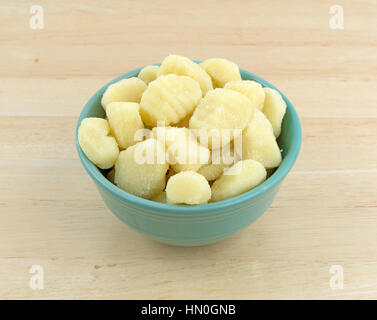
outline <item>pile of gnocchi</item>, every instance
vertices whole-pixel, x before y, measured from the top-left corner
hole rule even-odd
[[[251,190],[265,181],[269,173],[280,165],[282,158],[276,139],[280,134],[282,121],[286,111],[286,105],[278,91],[270,88],[264,88],[256,81],[242,80],[238,65],[226,59],[215,58],[206,60],[198,64],[183,56],[170,55],[165,58],[160,66],[152,65],[144,67],[136,77],[121,80],[108,86],[103,94],[101,103],[106,113],[106,118],[86,118],[81,122],[78,133],[78,140],[82,150],[90,161],[101,169],[107,169],[107,178],[118,187],[132,194],[152,201],[180,205],[195,205],[224,200]]]

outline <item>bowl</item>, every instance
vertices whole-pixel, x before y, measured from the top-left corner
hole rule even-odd
[[[101,97],[107,86],[122,79],[138,76],[141,67],[116,78],[97,91],[86,104],[79,117],[76,130],[76,145],[79,157],[86,171],[95,183],[102,198],[108,208],[123,222],[132,228],[150,238],[163,243],[180,246],[195,246],[213,243],[226,238],[246,227],[252,223],[266,211],[275,197],[283,180],[291,169],[295,162],[301,146],[301,128],[298,116],[290,101],[280,91],[267,81],[247,71],[240,69],[242,79],[258,81],[263,87],[268,87],[278,90],[287,104],[286,113],[283,120],[281,134],[278,139],[278,143],[282,151],[282,163],[272,175],[262,184],[248,192],[232,198],[214,203],[192,206],[175,205],[160,203],[141,198],[124,191],[113,184],[105,177],[106,172],[97,168],[94,164],[90,162],[83,152],[78,142],[78,129],[82,120],[88,117],[105,117],[105,112],[101,105]]]

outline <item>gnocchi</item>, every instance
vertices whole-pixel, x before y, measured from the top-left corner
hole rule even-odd
[[[265,92],[260,84],[254,81],[248,80],[241,80],[239,81],[234,81],[228,82],[225,86],[226,89],[232,90],[243,94],[251,100],[253,107],[258,109],[261,110],[263,109],[265,96]]]
[[[110,135],[110,127],[106,119],[99,118],[86,118],[81,121],[78,133],[78,140],[81,148],[90,161],[100,168],[103,169],[108,169],[113,166],[119,154],[119,149],[115,138]]]
[[[211,197],[211,189],[207,180],[201,175],[196,172],[192,171],[183,171],[171,177],[168,181],[166,189],[166,194],[167,202],[173,204],[185,204],[194,205],[207,203]]]
[[[209,163],[211,164],[207,164],[199,168],[198,173],[204,176],[208,181],[212,181],[215,180],[222,175],[224,170],[225,166],[224,164],[217,164]]]
[[[222,148],[213,150],[211,154],[210,163],[204,165],[199,168],[198,173],[202,174],[208,181],[212,181],[217,179],[223,174],[224,170],[240,160],[238,156],[234,151],[233,143],[232,145],[227,145]]]
[[[272,125],[274,134],[276,138],[280,136],[282,121],[286,111],[286,104],[279,92],[273,89],[269,88],[264,88],[265,96],[265,100],[263,110],[263,112],[266,116]]]
[[[241,194],[250,190],[262,183],[266,178],[266,171],[264,167],[259,162],[252,160],[241,160],[235,164],[235,165],[228,169],[227,175],[223,174],[219,179],[214,182],[211,188],[212,195],[211,200],[213,202],[224,200]]]
[[[243,133],[242,138],[242,147],[243,159],[252,159],[261,163],[265,168],[269,169],[274,168],[280,165],[282,159],[280,150],[274,135],[272,125],[262,112],[257,109],[252,119]]]
[[[165,76],[161,76],[156,80],[150,83],[147,89],[142,96],[140,104],[140,112],[143,122],[148,125],[154,127],[159,123],[156,122],[163,121],[166,126],[177,123],[191,113],[201,99],[201,92],[199,84],[194,80],[188,77],[171,74]]]
[[[213,86],[216,88],[223,88],[228,82],[236,80],[241,80],[241,77],[238,65],[228,60],[224,59],[216,58],[211,58],[213,59],[208,59],[202,62],[201,65],[205,71],[209,74],[212,80]]]
[[[151,82],[155,80],[156,80],[159,75],[160,71],[160,67],[155,65],[150,65],[145,67],[139,72],[138,77],[138,78],[144,81],[147,85]]]
[[[143,129],[144,125],[141,119],[139,112],[139,104],[130,102],[111,102],[107,107],[106,112],[111,130],[115,137],[118,143],[120,148],[125,149],[135,144],[136,142],[134,139],[136,133],[139,129]]]
[[[252,114],[253,110],[250,100],[241,93],[226,89],[218,88],[207,93],[196,108],[189,122],[190,129],[195,129],[206,133],[208,137],[208,145],[210,149],[215,149],[227,144],[235,137],[235,129],[237,129],[241,132],[246,126]],[[227,129],[229,134],[223,135]]]
[[[175,55],[168,55],[163,61],[161,65],[160,75],[173,74],[184,76],[187,76],[195,80],[199,83],[203,96],[209,91],[213,89],[212,81],[209,75],[197,64],[192,61],[188,58],[183,56]]]
[[[149,199],[163,191],[165,187],[166,174],[169,167],[165,160],[164,156],[165,152],[164,147],[160,142],[154,139],[148,139],[132,146],[123,151],[121,151],[115,165],[115,172],[114,181],[117,186],[126,191],[137,196]]]
[[[199,144],[196,139],[192,134],[189,129],[185,128],[167,127],[155,127],[152,131],[154,135],[154,138],[164,143],[167,149],[168,164],[170,162],[172,168],[175,172],[188,171],[196,171],[204,164],[208,163],[210,152],[207,148]]]
[[[145,82],[135,77],[130,78],[121,80],[108,86],[104,93],[102,97],[101,104],[106,111],[106,106],[112,102],[135,102],[139,103],[141,99],[143,93],[147,88]]]

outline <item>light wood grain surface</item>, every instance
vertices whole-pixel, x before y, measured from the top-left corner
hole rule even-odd
[[[240,299],[377,298],[377,5],[375,0],[333,1],[240,1],[180,1],[10,1],[0,0],[0,293],[1,299],[44,298],[118,299],[235,298]],[[273,83],[289,97],[300,115],[303,129],[303,145],[299,159],[269,210],[255,223],[229,239],[214,245],[194,248],[171,247],[150,241],[120,222],[104,205],[93,183],[80,164],[74,145],[74,131],[78,115],[88,98],[101,86],[113,78],[137,67],[160,61],[169,53],[183,54],[195,60],[224,56]],[[37,3],[44,8],[45,29],[34,30],[29,27],[30,7]],[[344,8],[344,30],[334,30],[329,27],[329,9],[336,3]],[[44,290],[34,290],[29,287],[31,265],[41,265],[44,271]],[[329,287],[331,265],[341,265],[344,271],[344,289],[334,290]]]

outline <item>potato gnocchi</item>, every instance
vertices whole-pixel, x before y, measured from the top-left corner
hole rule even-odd
[[[159,140],[165,144],[167,151],[167,160],[176,174],[177,173],[183,171],[196,171],[204,164],[208,163],[210,155],[209,149],[199,144],[195,137],[188,128],[164,127],[155,127],[152,131],[155,139]]]
[[[264,105],[265,93],[261,85],[261,84],[258,83],[254,81],[248,80],[242,80],[238,81],[232,81],[226,84],[224,88],[235,91],[245,95],[245,96],[249,98],[252,103],[253,107],[259,109],[257,110],[262,110]]]
[[[130,102],[111,102],[107,107],[106,112],[111,130],[115,137],[118,143],[120,148],[125,149],[133,145],[137,142],[134,138],[136,131],[145,127],[141,119],[139,112],[139,104]]]
[[[238,162],[228,170],[227,175],[223,174],[219,179],[214,182],[211,188],[212,194],[211,201],[218,201],[227,199],[241,194],[248,191],[262,183],[266,178],[266,171],[264,167],[259,162],[252,160],[243,160]]]
[[[226,89],[217,88],[207,93],[196,108],[190,120],[189,125],[190,129],[193,129],[205,131],[208,137],[208,144],[209,148],[214,149],[218,148],[231,142],[234,137],[234,130],[237,129],[241,131],[245,128],[252,114],[253,110],[250,100],[241,93]],[[229,130],[229,134],[223,138],[222,134],[225,130]]]
[[[224,170],[228,168],[237,162],[242,159],[234,152],[234,148],[233,144],[230,144],[218,149],[212,150],[210,159],[209,164],[204,165],[199,168],[198,173],[202,174],[208,181],[212,181],[217,179],[223,174]]]
[[[215,180],[222,175],[226,166],[227,165],[221,164],[215,164],[212,163],[201,166],[200,169],[199,167],[198,173],[204,176],[208,181],[212,181]]]
[[[279,92],[273,89],[269,88],[264,88],[265,95],[265,99],[264,103],[263,112],[271,123],[275,137],[279,137],[281,131],[281,127],[282,121],[286,111],[286,104]]]
[[[119,156],[115,164],[115,170],[114,181],[117,186],[126,191],[140,197],[148,199],[163,191],[165,187],[166,174],[169,167],[164,158],[160,156],[165,154],[164,146],[158,141],[154,139],[149,139],[142,142],[140,142],[120,152]]]
[[[213,86],[216,88],[223,88],[228,82],[236,80],[241,80],[241,77],[238,65],[228,60],[219,58],[213,58],[205,60],[201,64],[202,68],[209,74],[212,80]]]
[[[277,167],[280,165],[282,159],[280,150],[274,135],[272,125],[262,112],[257,109],[252,119],[243,133],[242,140],[242,147],[243,159],[252,159],[261,163],[265,168],[269,169]]]
[[[161,76],[150,84],[145,92],[143,93],[140,104],[140,112],[143,122],[148,125],[153,127],[157,126],[159,121],[164,123],[167,126],[177,123],[191,113],[201,99],[201,92],[199,84],[194,80],[188,77],[171,74],[165,76]]]
[[[106,119],[99,118],[86,118],[82,120],[79,128],[78,137],[79,143],[83,151],[90,161],[100,168],[105,169],[111,168],[114,164],[119,154],[119,150],[118,145],[114,137],[110,136],[110,127]]]
[[[136,77],[121,80],[108,86],[102,96],[101,103],[106,113],[106,119],[96,118],[86,118],[81,122],[78,132],[78,141],[87,158],[101,169],[108,169],[104,174],[110,182],[133,195],[157,202],[174,205],[196,205],[224,200],[239,195],[256,187],[265,181],[276,169],[282,161],[281,151],[275,139],[281,134],[282,123],[286,110],[286,103],[278,91],[270,88],[264,88],[257,82],[249,80],[242,80],[238,65],[228,60],[219,58],[208,59],[198,64],[183,56],[170,55],[165,58],[160,66],[150,65],[143,68]]]
[[[155,65],[150,65],[145,67],[139,72],[138,77],[138,78],[144,81],[147,85],[151,82],[155,80],[156,80],[159,75],[160,71],[160,67]]]
[[[143,93],[147,88],[145,82],[135,77],[131,77],[133,78],[123,79],[108,86],[108,87],[105,91],[102,97],[101,104],[106,111],[106,106],[112,102],[135,102],[139,103],[141,99]]]
[[[168,181],[166,189],[166,198],[168,203],[175,204],[186,204],[190,205],[201,204],[207,203],[211,197],[211,189],[207,180],[203,176],[196,172],[192,171],[183,171],[171,177]]]
[[[190,77],[198,82],[202,91],[203,97],[208,91],[213,90],[212,81],[209,75],[197,64],[192,61],[186,57],[181,56],[177,55],[169,55],[162,62],[160,71],[160,75],[173,74]]]

